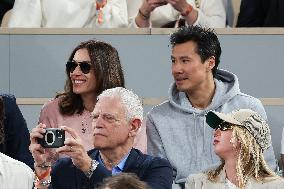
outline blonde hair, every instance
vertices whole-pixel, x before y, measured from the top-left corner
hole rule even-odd
[[[258,181],[262,181],[268,177],[272,179],[279,178],[267,165],[264,159],[262,150],[251,133],[246,129],[246,128],[234,125],[232,127],[232,136],[231,140],[235,149],[239,143],[239,152],[237,157],[236,170],[237,179],[239,186],[239,188],[244,189],[249,178],[253,178]],[[221,159],[222,162],[220,166],[215,169],[207,172],[208,179],[213,182],[216,182],[220,173],[224,167],[225,161]]]

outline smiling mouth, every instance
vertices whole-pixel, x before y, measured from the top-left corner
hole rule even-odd
[[[73,80],[73,83],[76,84],[81,84],[85,83],[85,80]]]

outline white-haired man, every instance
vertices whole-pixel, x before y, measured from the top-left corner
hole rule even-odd
[[[81,140],[73,129],[66,127],[61,127],[67,132],[72,135],[73,138],[66,139],[63,147],[58,148],[57,152],[68,156],[71,158],[64,158],[57,161],[51,171],[51,178],[52,188],[68,189],[73,188],[80,188],[92,189],[98,185],[104,178],[123,172],[128,172],[135,173],[141,180],[146,182],[151,188],[160,189],[164,189],[171,188],[172,182],[172,169],[168,161],[160,158],[156,158],[142,153],[138,150],[133,148],[133,142],[142,122],[143,114],[142,104],[138,96],[131,91],[121,87],[106,90],[98,96],[97,102],[93,112],[93,121],[94,149],[87,153],[84,148]],[[43,175],[48,172],[43,165],[46,158],[44,152],[38,145],[34,139],[42,137],[45,130],[43,125],[39,125],[38,128],[34,129],[31,135],[32,141],[32,152],[35,159],[35,164],[40,166],[35,166],[35,170],[38,177],[41,177],[36,184],[40,188],[46,188],[50,183],[49,176]]]

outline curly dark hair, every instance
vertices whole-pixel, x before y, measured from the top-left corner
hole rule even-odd
[[[69,58],[69,61],[72,61],[75,54],[79,49],[87,49],[91,60],[91,64],[93,65],[95,71],[96,85],[96,95],[98,95],[103,91],[110,88],[119,87],[125,87],[124,76],[119,57],[117,50],[109,44],[105,42],[93,39],[94,40],[90,40],[82,42],[74,49]],[[75,113],[81,114],[84,109],[83,101],[80,95],[73,92],[72,83],[69,73],[66,70],[67,78],[64,89],[66,92],[56,95],[56,99],[60,97],[59,106],[61,114],[66,115],[72,115]]]
[[[181,28],[172,34],[171,33],[170,40],[170,41],[172,49],[175,45],[184,43],[190,41],[192,41],[196,43],[197,47],[196,52],[200,57],[203,63],[209,58],[212,56],[216,57],[215,58],[215,65],[212,71],[214,78],[220,61],[221,52],[221,48],[220,43],[217,36],[214,31],[215,30],[199,27],[201,26],[187,26]]]

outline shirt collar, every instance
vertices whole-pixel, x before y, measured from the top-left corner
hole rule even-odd
[[[131,152],[127,153],[124,157],[119,163],[116,167],[118,167],[122,172],[125,165],[127,159],[128,159],[130,153]]]
[[[112,175],[118,174],[119,173],[123,171],[125,164],[129,156],[130,152],[128,152],[115,167],[112,168]],[[103,161],[100,155],[98,155],[98,159],[99,163],[100,163],[105,166]]]

